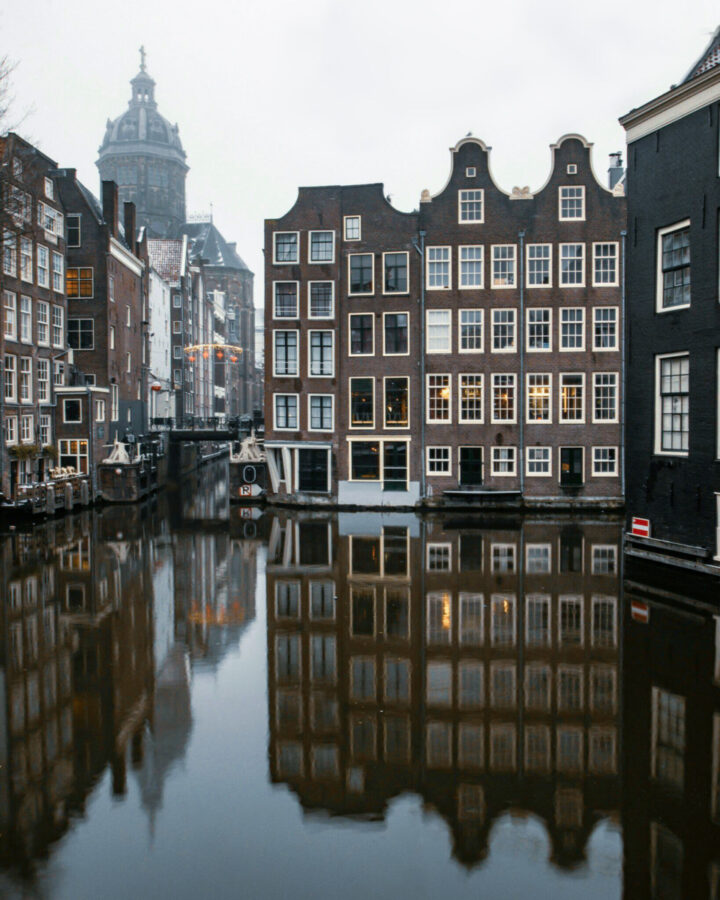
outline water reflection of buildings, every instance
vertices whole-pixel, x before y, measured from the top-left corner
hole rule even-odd
[[[337,517],[277,517],[273,523],[268,554],[267,580],[271,778],[291,785],[306,809],[322,808],[338,815],[381,817],[391,797],[413,789],[450,823],[456,858],[470,866],[486,856],[489,828],[504,811],[535,813],[547,823],[554,863],[569,867],[583,860],[589,834],[601,817],[619,821],[620,800],[618,714],[618,598],[619,526],[613,523],[509,522],[493,529],[393,514],[341,514]]]
[[[711,613],[709,603],[692,605],[664,590],[661,599],[633,586],[625,592],[623,719],[623,760],[626,783],[623,816],[626,865],[625,872],[625,895],[634,898],[659,897],[670,900],[698,897],[720,899],[720,617]]]

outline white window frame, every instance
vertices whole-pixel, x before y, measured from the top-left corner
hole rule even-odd
[[[592,348],[594,352],[617,352],[619,348],[619,342],[618,338],[619,332],[619,308],[615,306],[593,306],[592,327]],[[601,347],[596,344],[596,328],[598,320],[598,312],[612,310],[615,314],[615,341],[613,347]]]
[[[362,239],[362,217],[359,215],[348,215],[343,217],[343,231],[344,241],[354,241]],[[349,220],[357,220],[358,226],[358,232],[357,237],[348,237],[348,224]]]
[[[382,294],[386,296],[400,296],[410,294],[410,265],[409,252],[400,250],[394,251],[390,250],[382,253]],[[385,283],[385,260],[388,255],[399,256],[397,255],[404,255],[406,259],[406,286],[405,290],[397,291],[386,290]]]
[[[450,354],[452,351],[452,310],[448,309],[441,309],[426,309],[426,354],[430,355],[435,354]],[[436,349],[430,349],[429,343],[431,323],[431,316],[438,316],[439,319],[439,313],[447,317],[447,323],[432,322],[432,327],[442,327],[447,329],[447,342],[446,346]]]
[[[281,231],[273,232],[273,252],[272,256],[274,265],[286,265],[299,264],[300,260],[300,231]],[[296,254],[294,259],[290,260],[278,260],[277,255],[277,239],[278,235],[285,235],[288,234],[294,234],[296,237]]]
[[[484,413],[486,396],[485,395],[484,374],[475,372],[471,373],[458,373],[458,422],[462,424],[483,424],[485,420]],[[473,387],[477,388],[479,386],[481,394],[480,414],[480,418],[467,418],[463,417],[463,388]],[[463,385],[463,379],[472,378],[480,380],[477,385]]]
[[[426,447],[426,476],[431,477],[437,477],[450,476],[452,473],[452,447],[449,445],[430,445]],[[437,451],[442,451],[442,458],[438,458]],[[431,459],[434,452],[435,458]]]
[[[387,311],[383,312],[382,350],[382,355],[388,357],[395,357],[410,356],[410,342],[411,338],[410,331],[410,312],[407,310],[399,310],[389,312]],[[386,317],[390,315],[405,315],[407,318],[407,350],[403,353],[390,353],[386,352],[385,347]]]
[[[308,395],[307,406],[307,415],[308,431],[313,432],[332,432],[335,428],[335,395],[326,393],[320,394],[313,393]],[[331,422],[330,427],[312,428],[312,399],[317,397],[326,398],[330,398],[330,414]]]
[[[309,264],[318,265],[333,265],[335,262],[336,242],[336,238],[334,229],[316,229],[308,231],[307,260]],[[312,237],[317,234],[332,234],[332,243],[331,241],[332,251],[331,258],[326,260],[313,259],[312,254]]]
[[[375,355],[375,313],[366,311],[364,312],[356,312],[348,313],[348,349],[347,347],[348,357],[355,358],[370,357]],[[352,350],[352,319],[360,316],[365,316],[370,318],[371,324],[371,338],[372,348],[369,353],[354,353]]]
[[[572,289],[579,288],[584,288],[586,285],[586,246],[584,242],[566,242],[559,244],[559,258],[558,262],[559,268],[559,274],[558,283],[559,287]],[[582,247],[581,262],[581,277],[579,282],[569,282],[565,280],[562,266],[563,260],[563,249],[567,247]]]
[[[295,432],[300,430],[300,405],[299,394],[290,392],[273,392],[272,399],[273,427],[275,431],[282,431]],[[277,413],[276,398],[281,397],[295,397],[296,403],[296,426],[285,426],[281,427],[277,425]]]
[[[347,272],[348,284],[347,282],[348,295],[353,297],[362,296],[372,296],[375,292],[375,254],[370,251],[362,251],[364,252],[349,253],[347,259]],[[351,281],[351,263],[352,259],[359,256],[370,256],[372,260],[371,269],[371,291],[353,291]]]
[[[433,245],[425,248],[426,264],[426,291],[443,291],[452,289],[452,247],[445,245]],[[447,283],[437,284],[431,284],[430,270],[431,265],[447,265]],[[443,259],[431,259],[431,251],[442,251]]]
[[[619,475],[619,451],[617,446],[592,446],[592,476],[598,478],[617,478]],[[601,460],[597,459],[596,455],[596,451],[605,451],[610,450],[615,452],[614,467],[614,471],[608,472],[598,471],[597,467],[601,464]]]
[[[598,241],[592,243],[592,252],[593,256],[592,269],[592,286],[601,288],[608,287],[615,287],[619,286],[619,269],[620,265],[619,252],[619,243],[612,241]],[[597,264],[600,259],[611,257],[600,257],[598,254],[598,248],[611,246],[615,248],[614,258],[615,262],[615,277],[613,281],[602,281],[597,278]]]
[[[484,189],[478,188],[467,188],[458,190],[458,224],[483,224],[485,220],[484,218],[485,208]],[[480,218],[471,218],[463,217],[463,204],[480,203]],[[479,199],[475,196],[470,197],[469,195],[479,195]]]
[[[549,243],[528,243],[526,247],[525,274],[526,288],[535,290],[552,288],[553,284],[553,245]],[[530,282],[530,249],[537,247],[548,248],[549,252],[547,261],[548,265],[548,284],[538,284]]]
[[[517,245],[512,243],[506,244],[491,244],[490,283],[491,288],[495,290],[517,289]],[[511,283],[500,283],[496,277],[495,264],[506,260],[496,259],[496,251],[508,248],[512,248],[512,254]]]
[[[307,337],[307,378],[319,379],[334,378],[336,369],[335,334],[335,329],[317,329],[313,328],[308,330]],[[331,334],[331,356],[332,370],[330,373],[312,374],[312,335],[316,333]]]
[[[558,187],[558,220],[565,222],[580,222],[586,220],[586,190],[584,185],[563,185]],[[562,205],[564,200],[580,200],[580,215],[563,215]],[[579,197],[563,197],[563,191],[580,191]]]
[[[517,473],[517,447],[514,445],[505,445],[499,446],[493,445],[491,449],[491,476],[495,478],[512,477],[516,477]],[[499,457],[500,451],[512,451],[512,468],[507,471],[499,471],[498,466],[502,463]]]
[[[620,394],[620,380],[618,372],[603,372],[593,372],[592,420],[592,422],[601,424],[616,423],[619,421]],[[615,409],[615,415],[611,418],[596,418],[596,392],[598,388],[598,379],[603,376],[614,375]]]
[[[283,329],[279,328],[272,331],[272,350],[273,372],[273,377],[297,377],[299,374],[300,360],[300,333],[298,329]],[[296,363],[294,372],[287,372],[281,373],[277,371],[276,336],[279,333],[286,333],[289,332],[294,333],[296,337]],[[179,349],[182,351],[182,348],[174,348]],[[182,358],[180,354],[179,358]]]
[[[692,242],[690,245],[690,251],[691,255],[690,260],[690,302],[676,305],[665,306],[663,302],[664,296],[663,275],[662,242],[663,237],[675,231],[690,229],[691,225],[691,219],[686,219],[660,229],[657,231],[656,248],[657,265],[656,274],[656,312],[661,313],[665,313],[687,308],[691,305],[692,299]]]
[[[559,372],[558,409],[558,422],[561,424],[585,424],[587,417],[587,403],[586,376],[586,372]],[[579,377],[581,378],[582,400],[582,416],[579,418],[566,418],[563,414],[563,391],[564,379],[568,377]]]
[[[466,244],[464,245],[459,245],[457,250],[458,256],[458,290],[479,290],[484,289],[485,278],[484,277],[485,263],[484,244]],[[479,263],[479,270],[480,274],[479,283],[475,283],[469,284],[463,283],[463,264]],[[468,251],[470,250],[479,250],[479,259],[475,260],[471,260],[463,259],[463,251]]]
[[[526,477],[552,477],[552,448],[549,446],[533,446],[527,445],[525,452],[525,471]],[[546,451],[547,461],[547,471],[539,472],[530,470],[531,459],[530,458],[531,451],[537,450]]]
[[[690,371],[690,355],[688,351],[681,351],[673,353],[655,355],[654,421],[654,455],[667,456],[687,457],[689,453],[690,430],[691,424],[688,408],[688,450],[663,450],[662,445],[662,406],[661,383],[661,364],[663,360],[684,357],[688,359],[688,390],[687,394],[689,407],[691,394]]]

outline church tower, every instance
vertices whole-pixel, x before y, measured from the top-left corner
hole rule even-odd
[[[120,201],[132,201],[136,204],[138,226],[146,225],[149,237],[162,238],[177,237],[186,218],[185,197],[185,181],[188,168],[177,125],[173,125],[158,112],[154,94],[155,83],[146,70],[145,51],[142,47],[140,72],[131,80],[131,96],[127,110],[115,120],[108,120],[104,137],[96,164],[102,181],[111,180],[118,184]]]

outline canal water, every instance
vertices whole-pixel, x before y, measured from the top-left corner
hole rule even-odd
[[[318,513],[228,509],[226,473],[221,464],[142,506],[95,509],[0,535],[0,585],[3,595],[0,670],[0,896],[43,898],[553,898],[717,898],[720,894],[720,659],[713,610],[655,598],[622,578],[621,521],[610,518],[478,518],[390,513]]]

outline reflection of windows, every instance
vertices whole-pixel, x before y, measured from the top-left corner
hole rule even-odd
[[[450,644],[452,619],[451,608],[451,594],[447,592],[432,592],[427,594],[427,639],[429,644]]]
[[[657,687],[652,687],[652,747],[651,772],[653,777],[670,785],[682,789],[684,782],[685,725],[685,698]]]

